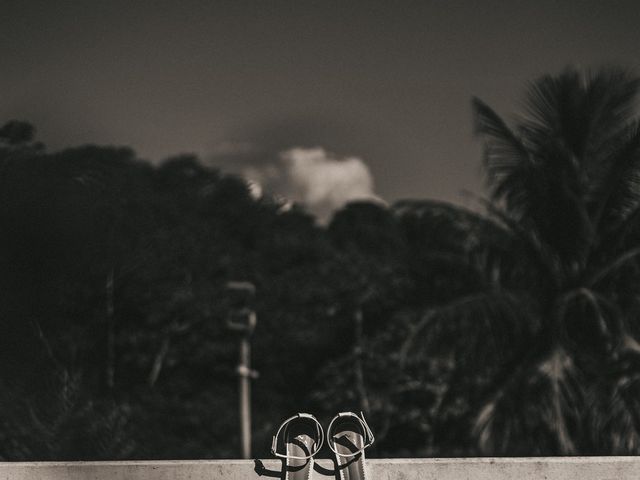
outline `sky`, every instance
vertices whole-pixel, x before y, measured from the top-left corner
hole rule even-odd
[[[322,190],[319,177],[337,183],[342,191],[385,200],[433,198],[465,205],[470,201],[466,191],[482,194],[481,143],[473,136],[470,99],[477,95],[509,119],[516,112],[526,84],[542,74],[560,72],[567,64],[586,68],[614,64],[637,68],[640,61],[640,9],[635,1],[461,1],[274,1],[268,0],[242,1],[57,1],[3,0],[0,24],[0,122],[19,118],[35,124],[40,139],[52,150],[87,143],[132,146],[142,158],[157,163],[174,154],[196,152],[206,163],[276,185],[294,181],[304,173],[313,176],[295,187],[306,198]]]

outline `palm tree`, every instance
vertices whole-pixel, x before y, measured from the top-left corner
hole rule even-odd
[[[398,215],[431,225],[442,217],[451,225],[439,247],[428,249],[429,262],[443,265],[466,281],[447,300],[426,309],[418,322],[414,323],[399,352],[403,369],[437,355],[450,357],[448,384],[436,416],[464,425],[459,438],[472,438],[477,452],[484,454],[640,454],[640,323],[637,319],[640,312],[640,123],[634,107],[640,90],[640,79],[624,69],[606,68],[591,73],[568,69],[556,76],[544,75],[529,86],[523,111],[511,127],[481,100],[473,99],[476,130],[485,142],[484,166],[490,195],[484,215],[430,202],[397,204]]]

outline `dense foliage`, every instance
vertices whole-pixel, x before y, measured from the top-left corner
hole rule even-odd
[[[640,352],[638,323],[640,275],[640,132],[634,106],[640,81],[623,70],[605,69],[592,74],[569,70],[557,76],[545,76],[530,86],[525,112],[512,128],[482,101],[473,101],[477,130],[486,143],[485,167],[489,196],[475,212],[435,201],[404,201],[389,207],[364,202],[348,204],[323,228],[306,212],[268,197],[254,198],[244,180],[205,166],[193,156],[172,157],[157,167],[142,161],[128,148],[87,146],[49,153],[36,139],[33,126],[13,120],[0,129],[0,459],[12,460],[235,457],[238,451],[236,370],[238,337],[225,324],[233,307],[225,284],[233,280],[251,281],[256,287],[258,325],[253,338],[253,365],[261,375],[254,383],[254,454],[265,456],[276,424],[295,411],[312,411],[325,420],[339,410],[365,410],[379,439],[373,455],[437,455],[640,454]]]

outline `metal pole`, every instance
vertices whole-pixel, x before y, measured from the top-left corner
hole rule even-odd
[[[227,282],[227,288],[231,302],[231,307],[227,321],[227,328],[240,334],[239,357],[239,363],[237,368],[238,380],[238,389],[241,453],[243,459],[251,459],[251,397],[250,380],[258,377],[258,372],[251,369],[251,347],[250,340],[257,323],[257,316],[252,307],[256,287],[250,282]]]
[[[240,423],[241,437],[241,450],[243,459],[251,459],[251,426],[250,389],[250,379],[251,375],[250,364],[250,344],[249,335],[242,335],[240,342],[240,361],[238,370],[239,378]]]

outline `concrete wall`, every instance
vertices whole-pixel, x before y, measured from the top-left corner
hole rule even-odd
[[[551,458],[391,459],[367,459],[369,471],[368,480],[616,480],[640,480],[640,457],[555,457]],[[237,480],[281,478],[281,462],[272,460],[258,461],[230,460],[210,461],[145,461],[123,462],[52,462],[0,463],[0,480],[169,480]],[[332,461],[318,460],[313,477],[317,480],[334,478]]]

